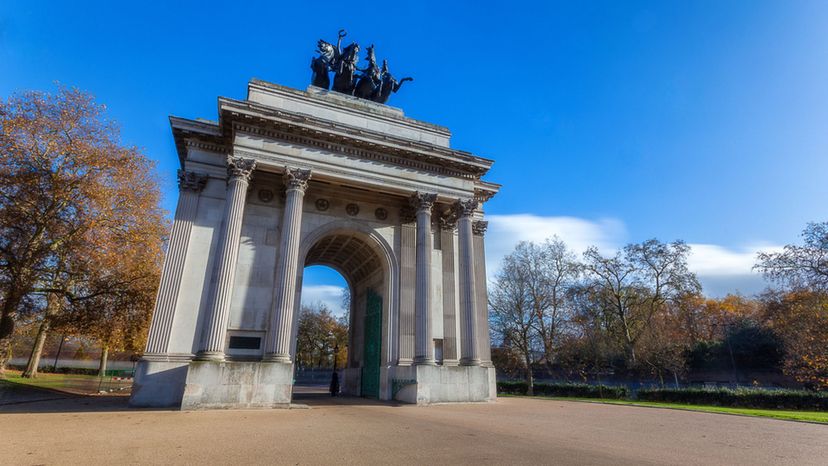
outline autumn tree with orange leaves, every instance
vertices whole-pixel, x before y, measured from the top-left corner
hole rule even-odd
[[[160,272],[161,250],[166,229],[163,213],[159,206],[160,191],[154,176],[154,164],[135,148],[121,145],[118,128],[106,118],[104,106],[96,103],[90,95],[74,89],[61,88],[57,93],[26,92],[0,103],[0,372],[5,368],[16,323],[24,317],[39,321],[39,330],[26,375],[35,376],[40,352],[51,324],[58,324],[78,332],[91,333],[106,345],[111,338],[93,332],[106,324],[118,327],[107,334],[129,333],[127,340],[145,332]],[[137,324],[133,326],[119,324],[124,319]]]
[[[802,233],[803,245],[786,245],[782,251],[759,254],[756,268],[782,289],[777,292],[768,294],[764,297],[767,323],[784,341],[786,354],[784,364],[785,371],[802,383],[812,388],[824,390],[828,389],[828,222],[808,224]]]

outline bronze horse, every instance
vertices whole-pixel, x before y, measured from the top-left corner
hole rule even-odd
[[[374,52],[374,45],[367,47],[368,55],[366,59],[369,63],[367,68],[360,70],[362,72],[354,90],[354,95],[360,98],[373,100],[379,91],[381,82],[381,72],[376,62],[376,58]]]
[[[352,95],[355,87],[356,81],[355,75],[357,68],[358,55],[360,48],[357,43],[352,43],[344,49],[343,49],[335,65],[335,75],[333,83],[333,90],[342,93]]]
[[[388,67],[387,60],[384,60],[382,70],[380,89],[372,100],[384,104],[387,102],[391,94],[397,92],[405,81],[413,81],[413,78],[409,77],[405,77],[398,81],[391,75]]]

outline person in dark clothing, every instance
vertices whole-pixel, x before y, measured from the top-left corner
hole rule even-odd
[[[333,371],[330,386],[330,390],[331,396],[337,396],[339,392],[340,389],[338,375],[337,371]]]

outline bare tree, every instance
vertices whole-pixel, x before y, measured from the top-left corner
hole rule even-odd
[[[643,333],[650,327],[653,317],[668,301],[680,298],[688,293],[699,293],[701,288],[695,276],[687,267],[687,259],[690,249],[684,242],[662,243],[654,239],[638,244],[630,244],[613,256],[605,257],[593,247],[584,252],[585,266],[594,292],[590,295],[598,300],[598,305],[610,320],[611,330],[622,343],[629,363],[633,366],[637,365],[636,346]]]
[[[804,245],[786,245],[782,252],[772,253],[758,253],[758,262],[755,266],[766,278],[792,290],[802,290],[822,292],[828,292],[828,222],[809,223],[803,231],[801,235],[804,240]]]
[[[526,260],[534,260],[533,247],[528,243],[520,243],[512,254],[505,258],[501,269],[498,273],[493,287],[489,295],[490,321],[492,330],[501,340],[504,348],[508,348],[516,352],[523,362],[528,390],[527,394],[532,395],[534,382],[533,367],[537,360],[537,355],[541,353],[542,345],[536,331],[536,327],[539,314],[536,309],[535,291],[539,286],[537,273],[527,266]]]
[[[533,309],[537,316],[534,326],[543,345],[544,357],[547,369],[551,371],[552,366],[556,359],[556,352],[561,336],[573,313],[573,290],[577,287],[581,272],[581,266],[574,255],[559,238],[555,237],[539,245],[530,244],[523,253],[525,265],[532,277],[530,288]]]

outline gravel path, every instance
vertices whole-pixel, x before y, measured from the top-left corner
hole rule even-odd
[[[0,457],[5,464],[197,463],[202,464],[680,464],[826,464],[828,453],[828,426],[766,419],[673,410],[508,397],[489,404],[442,405],[426,407],[381,404],[367,400],[308,394],[295,401],[311,409],[206,411],[194,412],[128,410],[125,397],[87,397],[0,406]]]

